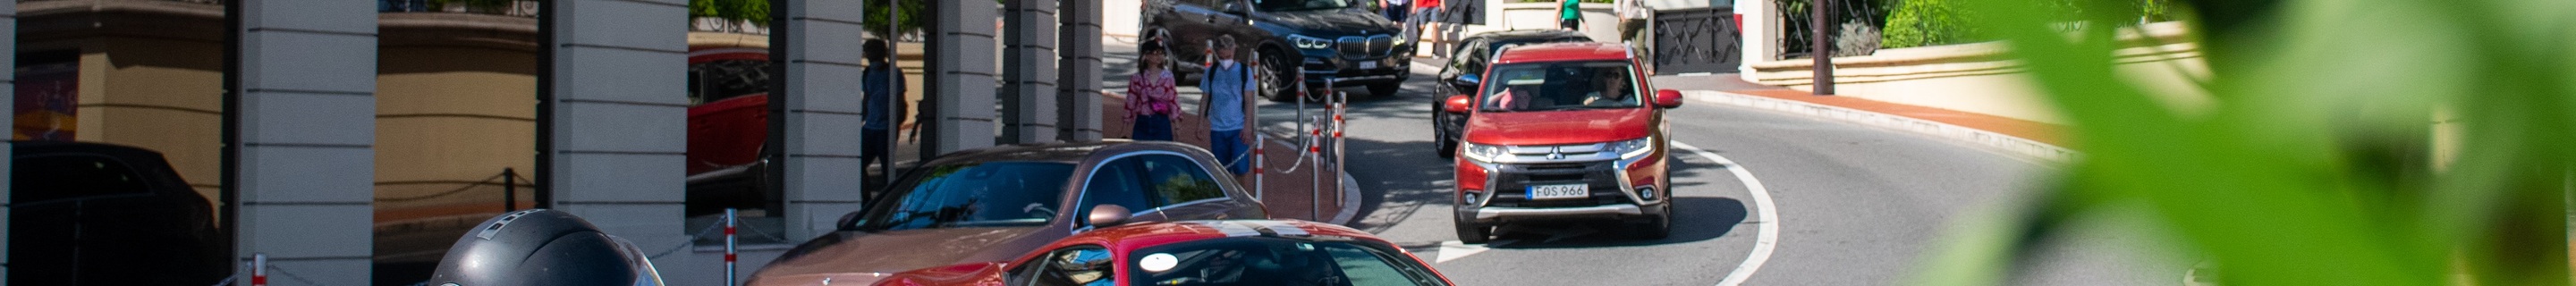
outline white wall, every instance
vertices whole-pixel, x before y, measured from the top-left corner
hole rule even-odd
[[[1739,45],[1742,50],[1742,62],[1748,65],[1739,65],[1739,73],[1746,81],[1753,81],[1755,71],[1750,64],[1775,60],[1780,52],[1777,47],[1781,40],[1779,33],[1781,23],[1776,11],[1777,7],[1770,0],[1735,0],[1734,13],[1740,16],[1742,38]]]

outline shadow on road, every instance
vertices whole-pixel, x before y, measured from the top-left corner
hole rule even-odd
[[[1369,170],[1351,172],[1361,192],[1358,219],[1350,223],[1350,227],[1371,232],[1381,232],[1425,210],[1432,210],[1429,214],[1446,216],[1452,200],[1446,180],[1427,180],[1418,178],[1447,178],[1453,175],[1448,161],[1435,156],[1428,141],[1386,142],[1345,137],[1349,153],[1346,158],[1347,164],[1354,166],[1370,166]]]
[[[1512,226],[1526,231],[1507,232],[1498,237],[1498,241],[1505,239],[1514,240],[1507,243],[1497,243],[1486,245],[1491,248],[1511,249],[1583,248],[1660,245],[1686,243],[1709,240],[1725,236],[1736,226],[1744,223],[1748,214],[1746,205],[1737,199],[1721,197],[1680,197],[1675,199],[1675,219],[1670,236],[1659,240],[1647,240],[1634,238],[1623,233],[1628,228],[1610,223],[1594,222],[1532,223]],[[1579,234],[1553,242],[1547,241],[1555,233],[1578,232],[1589,228],[1591,233]]]

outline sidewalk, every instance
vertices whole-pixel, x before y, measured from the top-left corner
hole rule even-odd
[[[2062,161],[2076,154],[2064,148],[2068,143],[2061,134],[2066,126],[1985,114],[1838,96],[1817,96],[1805,91],[1745,82],[1735,74],[1657,76],[1652,79],[1658,88],[1682,90],[1698,93],[1690,100],[1770,109],[1818,116],[1861,124],[1910,131],[2004,149],[2043,159]]]
[[[1262,201],[1273,218],[1296,219],[1337,224],[1347,224],[1356,210],[1356,191],[1338,182],[1346,182],[1347,177],[1341,170],[1317,167],[1317,163],[1309,160],[1294,170],[1289,169],[1306,151],[1296,139],[1275,133],[1265,134],[1263,153],[1266,167],[1260,168],[1267,174],[1262,183]],[[1124,96],[1113,93],[1102,93],[1103,138],[1127,138],[1132,131],[1132,125],[1122,121]],[[1207,146],[1210,135],[1206,121],[1193,119],[1174,122],[1174,138],[1177,142],[1203,147]],[[1239,177],[1239,181],[1246,184],[1254,183],[1250,175]]]

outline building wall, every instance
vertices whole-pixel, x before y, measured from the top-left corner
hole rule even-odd
[[[1837,95],[1905,104],[1987,114],[2048,123],[2066,123],[2064,119],[2039,91],[2019,62],[2005,58],[2006,47],[2000,43],[1990,42],[1880,50],[1872,55],[1834,58],[1834,79]],[[2147,26],[2148,35],[2124,34],[2121,38],[2131,42],[2132,46],[2114,51],[2116,74],[2164,103],[2168,109],[2195,111],[2208,106],[2208,95],[2200,91],[2196,82],[2208,77],[2208,69],[2195,43],[2184,42],[2180,23],[2155,23]],[[1744,75],[1758,83],[1806,90],[1813,87],[1812,61],[1807,58],[1747,63],[1747,68],[1756,71]]]
[[[217,197],[221,166],[221,139],[222,50],[220,40],[166,37],[100,36],[83,39],[71,39],[32,43],[27,46],[68,45],[81,50],[77,141],[102,142],[133,146],[160,151],[180,174],[200,193],[210,198]]]
[[[379,197],[414,197],[483,184],[509,167],[524,172],[534,169],[535,74],[533,52],[474,48],[389,46],[382,49],[378,89],[376,189]],[[382,203],[377,208],[399,208],[427,203],[486,203],[500,200],[496,186],[490,193],[453,195],[420,202]],[[499,205],[482,204],[497,214]]]
[[[679,179],[651,177],[649,171],[678,168],[616,160],[622,154],[676,157],[666,148],[683,142],[678,128],[655,128],[676,122],[607,115],[602,112],[647,114],[656,119],[678,119],[681,88],[660,89],[681,76],[679,61],[657,61],[677,52],[681,25],[648,25],[679,23],[678,2],[588,1],[562,6],[567,25],[555,27],[567,43],[581,46],[541,63],[534,20],[504,16],[433,13],[375,14],[372,33],[347,25],[324,25],[319,29],[263,29],[245,69],[273,78],[244,78],[254,101],[281,104],[245,106],[245,142],[280,146],[246,151],[254,161],[242,161],[244,200],[263,203],[244,211],[244,255],[296,256],[281,269],[343,285],[370,273],[346,253],[366,253],[372,240],[375,260],[433,260],[456,235],[444,232],[500,210],[490,180],[506,167],[536,179],[538,137],[555,135],[558,151],[590,155],[556,157],[558,204],[657,254],[677,249],[655,259],[667,277],[682,285],[717,280],[718,248],[686,247],[680,215],[665,215]],[[25,18],[19,52],[76,51],[79,68],[78,140],[130,145],[161,151],[205,196],[216,199],[223,172],[224,55],[222,6],[159,0],[62,0],[19,3]],[[352,21],[348,3],[302,7],[286,2],[252,2],[272,11],[261,25],[301,25]],[[584,125],[559,124],[556,134],[537,134],[537,69],[545,64],[557,67],[558,99],[579,100],[581,106],[557,105],[556,119]],[[915,100],[936,80],[924,76],[924,44],[903,43],[896,46]],[[742,272],[747,274],[786,248],[784,244],[746,247]],[[954,65],[994,47],[988,41],[954,50]],[[376,234],[371,238],[346,235],[366,231],[355,216],[371,212]],[[286,208],[306,201],[326,203],[328,210]],[[304,170],[309,162],[363,167]],[[317,39],[331,45],[303,47],[289,42]],[[857,46],[823,45],[815,49],[857,51]],[[329,184],[301,184],[298,176],[313,176]],[[314,64],[315,59],[355,56],[376,61],[340,59]],[[370,76],[337,70],[358,68],[376,71]],[[331,147],[327,154],[291,148]],[[984,89],[951,89],[963,94],[982,94]],[[970,18],[949,18],[956,24],[977,24]],[[967,106],[950,106],[951,112],[975,111]],[[353,116],[365,119],[304,120]],[[645,17],[668,14],[669,22]],[[670,27],[668,35],[647,27]],[[330,19],[294,19],[318,14]],[[260,121],[262,117],[299,119]]]

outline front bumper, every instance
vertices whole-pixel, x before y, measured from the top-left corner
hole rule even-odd
[[[1305,77],[1305,83],[1311,85],[1322,85],[1329,81],[1335,82],[1336,87],[1386,83],[1398,83],[1409,79],[1412,61],[1408,60],[1410,53],[1396,52],[1384,55],[1352,57],[1328,52],[1306,51],[1299,68]]]
[[[1585,207],[1555,208],[1494,207],[1475,208],[1473,217],[1479,221],[1492,221],[1503,217],[1524,218],[1591,218],[1606,217],[1615,218],[1645,216],[1647,212],[1635,205],[1612,205]]]
[[[1460,194],[1462,201],[1473,201],[1458,208],[1457,219],[1482,224],[1518,221],[1600,219],[1632,221],[1667,217],[1669,188],[1661,183],[1663,161],[1640,162],[1646,158],[1662,158],[1650,155],[1636,160],[1607,160],[1583,162],[1499,163],[1478,162],[1461,156],[1459,169],[1461,182],[1478,182],[1478,184],[1462,184]],[[1586,197],[1555,199],[1529,199],[1527,190],[1531,185],[1583,184],[1591,193]],[[1636,194],[1640,189],[1655,193],[1652,198],[1642,198]]]

